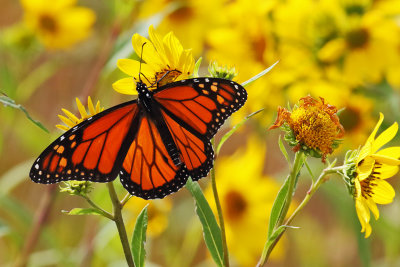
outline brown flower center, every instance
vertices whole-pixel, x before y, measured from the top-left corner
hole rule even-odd
[[[348,107],[342,111],[339,116],[340,117],[340,121],[344,128],[347,132],[350,132],[356,129],[357,129],[360,124],[361,120],[361,116],[359,112],[356,110],[350,107]]]
[[[353,49],[357,49],[365,47],[368,43],[370,38],[370,35],[367,29],[361,28],[360,29],[356,29],[349,31],[346,35],[346,41],[350,48]]]
[[[39,19],[39,25],[41,29],[47,32],[51,33],[55,33],[57,30],[57,23],[53,17],[49,15],[43,14]]]
[[[232,220],[236,220],[241,218],[245,212],[247,208],[247,203],[245,199],[242,194],[242,193],[235,191],[230,191],[226,194],[225,199],[226,205],[227,205],[226,209],[227,213],[227,217]]]

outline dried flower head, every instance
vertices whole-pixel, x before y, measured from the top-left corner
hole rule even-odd
[[[321,96],[320,101],[316,100],[310,96],[305,97],[300,99],[300,106],[295,106],[292,112],[286,109],[278,106],[278,115],[276,120],[270,129],[274,129],[283,126],[283,128],[286,132],[285,138],[293,148],[295,152],[301,150],[315,157],[322,157],[322,161],[325,161],[326,156],[334,151],[332,150],[337,147],[341,138],[344,134],[344,128],[340,123],[337,114],[337,107],[327,104]]]

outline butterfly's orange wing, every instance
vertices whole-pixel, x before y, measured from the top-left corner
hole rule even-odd
[[[124,160],[120,174],[121,184],[132,194],[145,199],[161,198],[180,189],[186,182],[188,174],[184,165],[175,166],[161,138],[160,134],[153,121],[148,116],[142,116],[139,123],[139,128],[136,137],[132,143]]]
[[[136,133],[137,129],[136,125],[139,119],[139,110],[136,100],[133,100],[106,110],[89,118],[66,132],[41,153],[33,165],[30,172],[30,177],[34,182],[48,184],[68,180],[86,180],[98,182],[107,182],[115,179],[121,166],[130,144]]]
[[[181,153],[181,157],[188,170],[189,174],[193,180],[197,180],[207,175],[213,164],[214,153],[211,145],[210,140],[216,133],[230,115],[244,105],[247,98],[247,93],[243,87],[239,84],[230,80],[215,78],[195,78],[166,85],[155,92],[154,99],[160,104],[164,118],[170,130]]]

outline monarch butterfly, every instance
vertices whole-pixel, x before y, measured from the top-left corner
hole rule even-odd
[[[214,154],[210,140],[229,116],[243,106],[247,98],[247,93],[241,85],[233,81],[217,78],[194,78],[166,84],[152,91],[141,81],[137,82],[138,98],[112,107],[85,120],[63,134],[41,153],[31,168],[30,177],[36,183],[49,184],[69,180],[86,180],[96,182],[108,182],[113,180],[119,175],[122,184],[130,194],[146,199],[162,198],[180,189],[186,183],[189,174],[194,181],[207,175],[213,165]]]

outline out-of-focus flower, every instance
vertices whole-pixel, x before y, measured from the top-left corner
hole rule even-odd
[[[61,121],[65,123],[67,125],[56,125],[56,127],[62,130],[66,131],[70,129],[84,120],[104,110],[104,108],[100,107],[100,103],[98,100],[95,107],[89,95],[88,100],[88,109],[89,113],[87,112],[85,107],[83,105],[77,97],[76,101],[78,109],[81,115],[81,118],[76,117],[73,113],[65,109],[61,109],[65,113],[66,117],[62,115],[58,115]]]
[[[334,148],[338,145],[337,141],[344,135],[344,129],[337,116],[337,110],[334,106],[327,104],[322,97],[319,102],[310,96],[308,96],[300,99],[300,105],[291,111],[281,107],[278,107],[278,115],[276,121],[269,129],[274,129],[286,124],[284,130],[288,133],[284,136],[291,146],[294,146],[293,150],[297,151],[301,150],[314,156],[318,157],[322,157],[322,161],[325,161],[326,155],[332,153]]]
[[[373,214],[376,220],[379,218],[379,211],[376,204],[388,204],[392,202],[395,195],[395,191],[392,187],[385,179],[392,177],[398,172],[400,163],[400,147],[390,147],[379,150],[383,145],[392,140],[398,130],[398,124],[395,123],[383,132],[376,138],[374,138],[384,118],[383,114],[380,112],[380,118],[375,128],[354,160],[354,164],[355,172],[349,178],[348,184],[350,185],[355,201],[356,211],[362,227],[361,232],[365,232],[365,238],[369,237],[372,230],[370,224],[370,210]]]
[[[140,80],[150,86],[162,85],[187,78],[193,71],[195,62],[190,49],[184,49],[179,41],[171,31],[163,37],[155,31],[153,26],[150,26],[149,31],[150,41],[138,34],[134,34],[132,38],[132,45],[137,55],[142,56],[144,63],[140,64],[140,62],[132,59],[120,59],[117,63],[119,69],[131,77],[117,80],[113,85],[113,89],[120,93],[132,95],[137,95],[135,82]],[[141,74],[139,79],[139,69]]]
[[[398,32],[398,27],[393,19],[388,18],[383,14],[373,11],[357,14],[359,15],[350,14],[344,18],[346,22],[335,37],[330,39],[321,49],[318,53],[318,56],[321,61],[330,63],[335,62],[342,62],[343,73],[347,81],[353,85],[359,85],[366,81],[372,83],[380,83],[385,74],[387,63],[392,61],[393,55],[398,53],[397,48],[399,41],[398,35],[392,33]]]
[[[144,207],[148,204],[148,230],[147,232],[149,236],[155,237],[161,234],[167,228],[168,224],[168,215],[172,207],[172,203],[169,198],[149,200],[145,200],[140,198],[136,198],[129,201],[125,206],[126,212],[131,212],[133,216],[137,216]],[[130,222],[134,223],[135,219],[130,220]]]
[[[260,255],[267,232],[268,211],[271,210],[274,201],[274,197],[279,189],[279,185],[273,180],[263,174],[263,170],[265,155],[265,145],[255,138],[251,138],[245,150],[238,150],[235,154],[228,157],[219,157],[216,163],[216,179],[218,186],[218,191],[225,223],[228,247],[230,252],[239,264],[239,266],[255,266]],[[277,260],[283,256],[283,248],[278,246],[271,258]],[[215,203],[213,197],[211,188],[208,188],[205,194],[210,203]]]
[[[75,6],[75,0],[55,0],[50,2],[46,0],[21,0],[21,2],[25,12],[24,16],[25,22],[37,35],[40,41],[49,49],[65,49],[69,48],[78,42],[87,38],[90,33],[93,24],[95,20],[95,14],[90,8],[79,7]]]
[[[367,138],[371,128],[373,127],[375,123],[373,118],[371,115],[374,107],[374,103],[372,99],[366,97],[361,94],[357,94],[353,93],[341,99],[340,106],[345,107],[344,109],[340,111],[338,115],[343,126],[346,132],[346,137],[343,141],[344,146],[346,144],[351,145]]]

